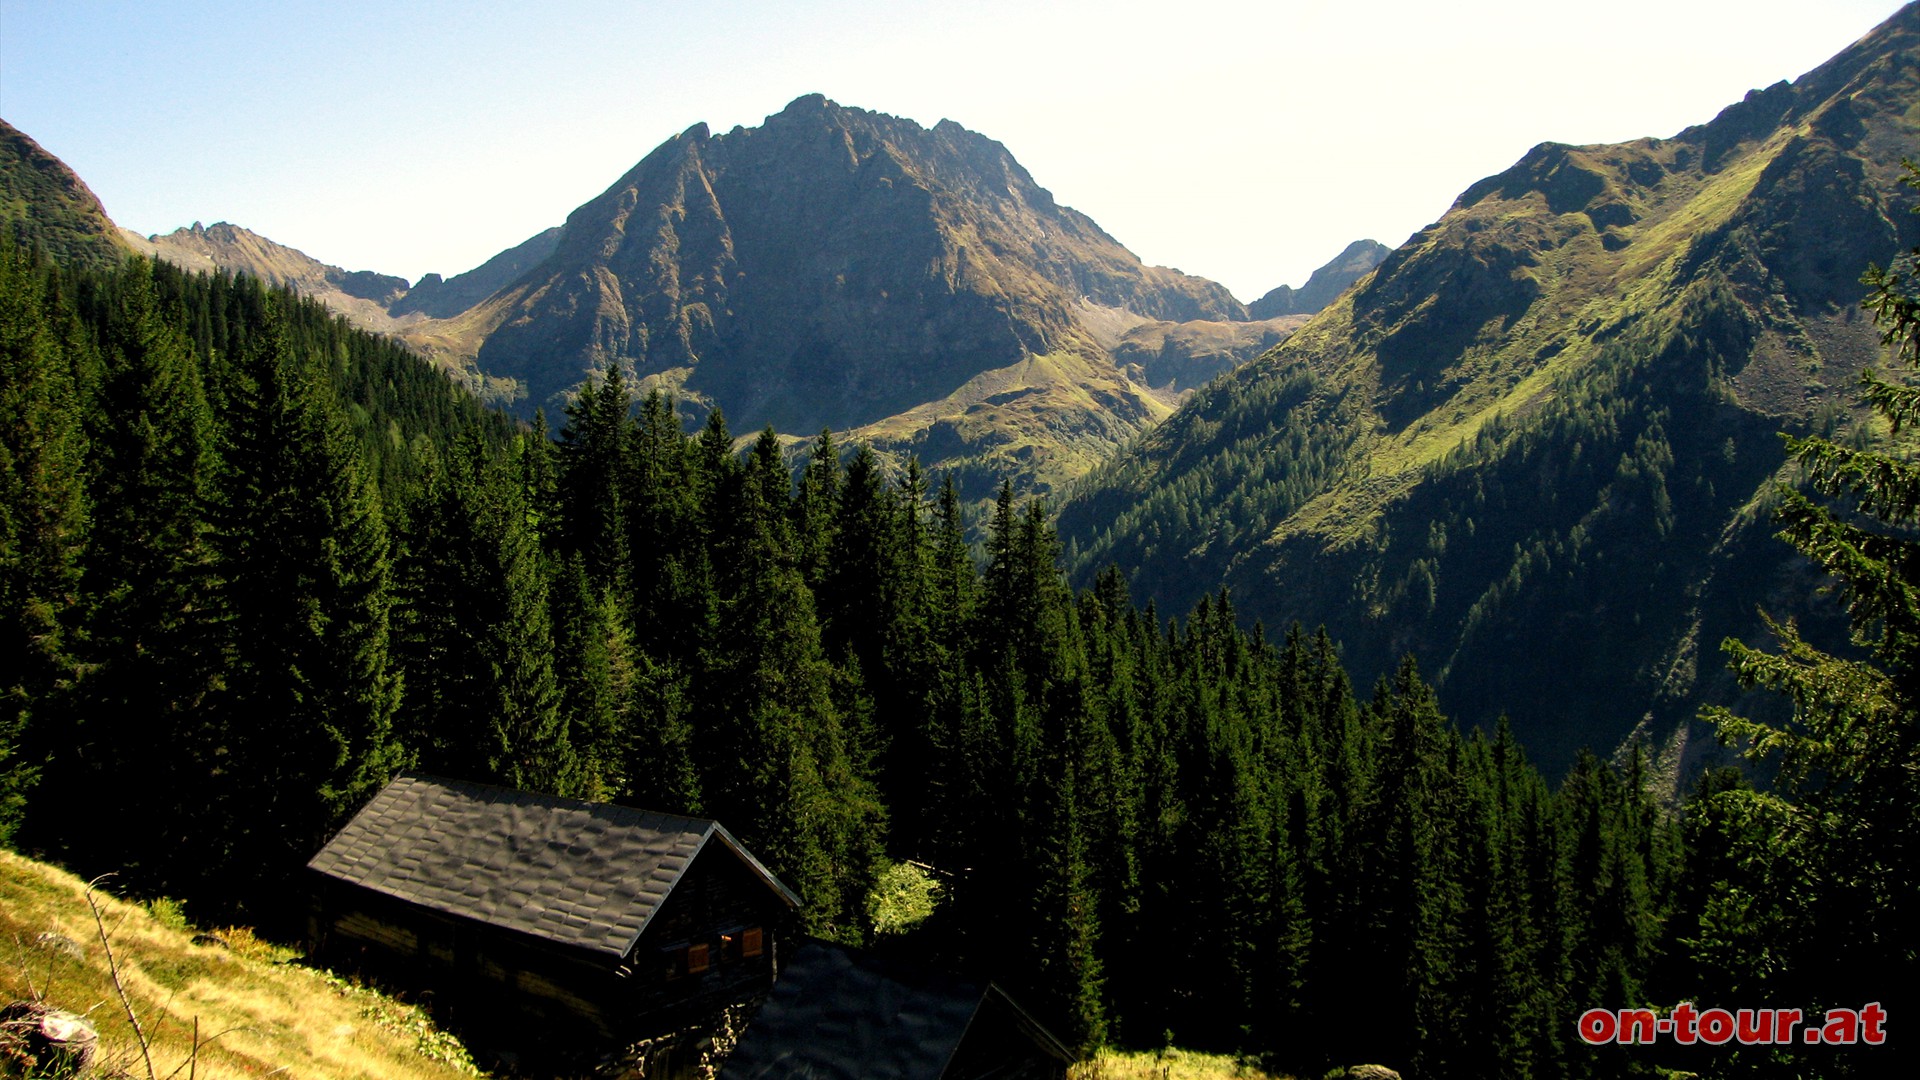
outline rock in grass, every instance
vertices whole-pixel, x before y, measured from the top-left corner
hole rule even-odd
[[[86,1017],[36,1001],[15,1001],[0,1010],[0,1050],[10,1056],[31,1061],[30,1075],[71,1076],[80,1074],[91,1064],[98,1047],[98,1032]]]

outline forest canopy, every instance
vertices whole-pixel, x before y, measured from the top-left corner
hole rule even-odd
[[[1916,561],[1906,534],[1920,491],[1903,456],[1813,440],[1794,445],[1819,495],[1850,498],[1850,510],[1786,494],[1788,535],[1846,586],[1871,662],[1819,655],[1783,625],[1779,652],[1734,651],[1741,677],[1792,697],[1796,720],[1780,728],[1720,715],[1726,736],[1779,763],[1779,781],[1763,792],[1735,773],[1709,773],[1683,802],[1656,793],[1639,753],[1581,757],[1557,787],[1531,766],[1509,729],[1458,731],[1411,662],[1357,695],[1327,634],[1244,626],[1224,592],[1173,618],[1131,600],[1118,570],[1073,593],[1047,508],[1003,490],[977,548],[953,487],[821,435],[797,456],[769,430],[741,447],[718,412],[690,434],[669,398],[635,394],[617,366],[586,385],[553,432],[491,415],[417,357],[286,292],[134,259],[112,270],[65,269],[0,246],[0,671],[0,835],[87,874],[115,870],[134,891],[185,898],[196,916],[283,924],[300,866],[371,792],[401,768],[720,819],[804,898],[811,933],[898,950],[1001,980],[1074,1044],[1185,1045],[1246,1053],[1307,1076],[1365,1059],[1431,1077],[1652,1075],[1680,1050],[1583,1044],[1574,1021],[1586,1009],[1702,1002],[1819,1008],[1871,993],[1893,1013],[1914,973]],[[1829,1076],[1879,1075],[1889,1059],[1794,1047],[1704,1048],[1683,1063],[1704,1075],[1768,1075],[1797,1060]],[[930,866],[941,900],[914,930],[874,924],[868,897],[897,860]],[[1901,363],[1916,360],[1911,275],[1877,277],[1873,303]],[[1920,415],[1916,390],[1879,380],[1867,392],[1897,437]]]

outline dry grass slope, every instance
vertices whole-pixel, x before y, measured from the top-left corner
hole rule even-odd
[[[433,1028],[421,1011],[292,962],[292,951],[260,942],[243,929],[222,933],[227,945],[194,945],[194,935],[165,903],[148,908],[95,892],[112,952],[142,1028],[150,1041],[154,1075],[220,1079],[279,1075],[324,1080],[436,1080],[477,1075],[459,1044]],[[39,998],[56,1007],[87,1015],[101,1032],[100,1076],[145,1077],[149,1074],[138,1043],[114,989],[98,927],[87,905],[85,883],[64,871],[0,850],[0,995],[6,1000]],[[184,1068],[193,1054],[196,1021],[201,1047],[193,1069]],[[3,1059],[0,1076],[12,1075]]]
[[[1286,1077],[1261,1071],[1231,1056],[1206,1054],[1170,1048],[1157,1051],[1130,1053],[1106,1050],[1072,1068],[1068,1080],[1291,1080]]]

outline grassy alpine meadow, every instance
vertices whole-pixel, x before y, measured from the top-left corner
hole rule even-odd
[[[48,865],[0,850],[0,996],[9,1001],[33,1000],[88,1017],[100,1034],[93,1076],[133,1078],[194,1077],[198,1080],[279,1075],[326,1080],[431,1080],[480,1075],[460,1044],[431,1026],[423,1011],[297,963],[295,951],[261,941],[244,927],[197,934],[166,900],[144,905],[123,901],[96,887],[90,892],[100,918],[90,909],[88,883]],[[0,1042],[0,1077],[41,1076]],[[126,994],[124,1003],[114,984],[115,969]],[[140,1026],[138,1036],[128,1016],[129,1008]]]

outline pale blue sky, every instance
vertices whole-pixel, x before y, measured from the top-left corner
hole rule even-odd
[[[799,3],[783,0],[473,2],[0,0],[0,114],[78,170],[118,222],[147,233],[227,219],[340,266],[404,275],[460,272],[565,217],[665,138],[701,120],[718,130],[755,123],[805,92],[931,124],[947,117],[1001,141],[1060,200],[1087,213],[1146,260],[1218,279],[1247,300],[1280,283],[1296,284],[1349,241],[1368,236],[1394,246],[1444,212],[1456,193],[1545,140],[1585,143],[1671,135],[1761,86],[1803,74],[1898,10],[1896,0],[1464,0],[1369,4],[1359,0],[1037,2],[1033,0]]]

